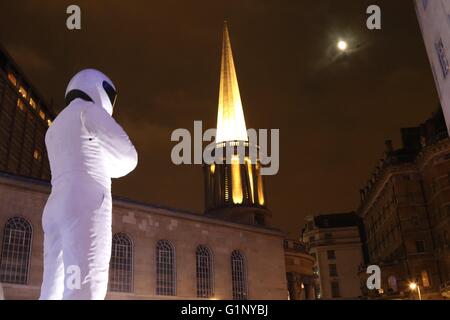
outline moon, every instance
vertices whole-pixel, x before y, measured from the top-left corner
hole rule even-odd
[[[339,40],[337,44],[337,48],[341,51],[345,51],[348,47],[348,46],[347,42],[343,40]]]

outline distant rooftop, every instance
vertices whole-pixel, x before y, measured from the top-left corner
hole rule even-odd
[[[379,177],[385,168],[402,164],[413,163],[421,151],[425,148],[449,137],[442,109],[440,108],[429,118],[418,126],[415,127],[401,128],[402,147],[395,149],[391,140],[385,141],[385,150],[383,158],[379,160],[378,164],[372,173],[365,187],[360,190],[361,198],[362,203],[367,198]]]
[[[314,223],[317,228],[336,228],[343,227],[358,226],[359,222],[359,219],[355,212],[342,212],[344,213],[321,214],[314,217]]]

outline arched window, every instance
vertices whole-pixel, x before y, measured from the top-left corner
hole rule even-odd
[[[22,284],[27,284],[28,280],[29,262],[30,260],[31,250],[32,228],[30,223],[22,217],[12,217],[6,222],[4,230],[0,266],[0,282]]]
[[[174,296],[176,293],[176,273],[175,250],[173,246],[169,241],[165,240],[161,240],[157,242],[156,251],[156,295],[165,295]]]
[[[109,274],[110,277],[109,282],[110,290],[117,292],[132,292],[133,274],[133,247],[131,239],[125,234],[121,233],[118,233],[113,236],[112,243],[112,250]]]
[[[232,279],[232,290],[234,300],[247,300],[247,283],[246,266],[244,257],[240,251],[234,250],[231,255]]]
[[[211,250],[207,247],[201,245],[197,247],[196,254],[196,264],[197,286],[197,297],[206,298],[212,297],[214,295],[213,274],[213,268],[212,255]]]

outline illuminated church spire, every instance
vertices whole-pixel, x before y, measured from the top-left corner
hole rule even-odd
[[[216,140],[217,143],[228,141],[247,141],[248,139],[243,111],[234,63],[228,29],[227,23],[225,20],[223,32],[223,42],[221,64],[220,87],[218,109]]]
[[[216,143],[212,152],[218,161],[203,165],[205,182],[205,214],[209,216],[245,224],[265,226],[269,225],[268,219],[272,215],[267,205],[263,183],[263,178],[260,171],[261,165],[259,158],[254,159],[250,158],[251,147],[247,133],[243,110],[232,53],[227,23],[224,23],[220,82],[219,105],[217,122]],[[244,161],[241,161],[241,154]]]

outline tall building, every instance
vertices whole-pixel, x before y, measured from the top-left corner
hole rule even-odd
[[[113,202],[113,236],[112,253],[110,265],[108,299],[234,299],[239,300],[254,299],[288,299],[285,259],[284,233],[267,225],[250,223],[238,215],[229,215],[226,220],[220,215],[196,213],[114,197]],[[47,181],[0,172],[0,285],[4,290],[5,299],[35,299],[39,296],[43,267],[43,233],[41,220],[43,209],[50,192],[50,185]],[[243,205],[248,193],[243,185],[244,173],[239,174],[241,165],[230,169],[233,176],[233,189],[227,184],[230,197],[224,195],[225,185],[216,179],[217,193],[207,189],[207,195],[216,194],[219,198],[211,208],[219,208],[219,204],[234,204],[236,210],[240,210],[239,205]],[[217,179],[231,179],[227,167],[217,167]],[[255,191],[258,182],[256,168],[252,163],[252,171],[245,171],[254,174]],[[11,122],[6,135],[10,136],[18,122]],[[227,118],[230,132],[234,129],[233,118]],[[222,71],[222,78],[226,79],[229,71]],[[254,193],[259,205],[264,201]],[[240,196],[239,191],[243,197],[241,203],[235,203]],[[224,63],[230,63],[228,52]],[[209,172],[216,170],[209,167]]]
[[[415,0],[415,4],[416,12],[431,67],[447,125],[448,131],[450,127],[450,98],[449,75],[450,70],[449,61],[450,39],[450,28],[449,24],[450,8],[450,2],[446,0]]]
[[[50,180],[50,172],[48,160],[45,147],[45,133],[54,116],[52,112],[43,99],[33,87],[7,52],[0,45],[0,170],[14,174],[32,177],[46,180]]]
[[[358,268],[364,261],[362,242],[363,234],[362,222],[353,211],[348,213],[323,214],[315,216],[308,216],[302,234],[303,242],[309,247],[309,253],[315,258],[314,272],[315,276],[315,290],[316,298],[321,299],[357,298],[361,296],[360,284],[360,280],[358,276]]]
[[[204,164],[205,190],[205,214],[211,216],[254,225],[267,225],[270,212],[266,206],[266,199],[262,175],[260,174],[261,164],[258,158],[252,160],[250,153],[252,147],[249,142],[233,58],[227,23],[225,21],[223,33],[223,43],[221,65],[218,115],[217,120],[216,143],[213,155],[221,155],[222,163]],[[238,152],[242,147],[243,158],[241,162]],[[231,151],[227,156],[227,147]]]
[[[382,292],[384,296],[410,296],[409,283],[417,281],[424,297],[435,298],[440,297],[440,286],[450,279],[450,241],[449,237],[450,227],[450,144],[442,111],[438,111],[429,119],[418,127],[402,128],[402,148],[394,149],[391,141],[387,141],[385,154],[372,174],[367,184],[361,191],[361,202],[358,213],[364,222],[367,238],[366,246],[369,254],[369,264],[379,265],[382,273]]]

